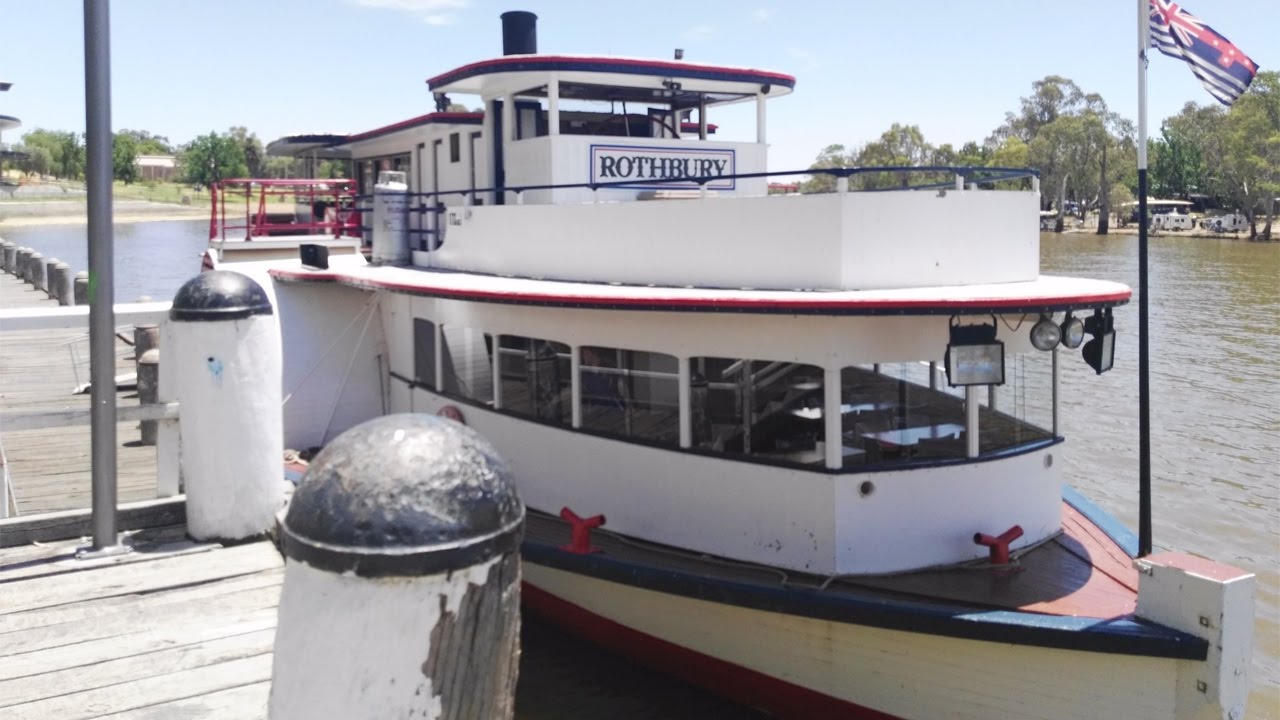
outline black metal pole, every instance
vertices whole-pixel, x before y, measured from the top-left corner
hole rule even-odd
[[[90,307],[91,461],[93,549],[99,551],[118,545],[116,516],[117,506],[116,414],[112,199],[113,172],[110,94],[109,0],[83,0],[84,25],[86,97],[86,177],[88,229],[88,255]]]
[[[1139,196],[1139,282],[1139,359],[1139,539],[1138,556],[1142,557],[1152,553],[1152,512],[1151,489],[1150,434],[1150,408],[1148,320],[1149,295],[1148,276],[1148,228],[1147,205],[1148,181],[1146,167],[1141,167],[1138,172]]]

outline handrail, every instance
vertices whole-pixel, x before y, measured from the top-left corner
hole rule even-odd
[[[693,183],[702,186],[710,182],[722,180],[756,179],[780,176],[809,175],[825,175],[842,178],[881,173],[949,173],[965,178],[965,182],[988,183],[1040,177],[1039,171],[1033,168],[989,167],[980,166],[880,166],[829,168],[812,168],[801,170],[750,172],[717,175],[646,178],[644,183],[657,184]],[[615,188],[630,189],[637,181],[633,179],[616,181],[568,183],[468,188],[411,193],[405,195],[416,198],[437,198],[445,196],[508,192],[518,195],[525,192],[542,190],[583,189],[598,190]],[[926,185],[884,188],[890,190],[936,189],[955,185],[934,182]],[[370,199],[372,195],[356,195],[357,201]],[[420,211],[431,211],[429,207],[411,208]],[[876,190],[855,190],[851,188],[849,192],[868,192]]]
[[[227,231],[244,231],[244,240],[272,235],[273,231],[279,233],[315,232],[352,235],[360,230],[356,197],[356,182],[352,179],[267,179],[237,178],[219,181],[210,186],[212,200],[209,235],[210,240],[227,240]],[[322,218],[308,222],[271,222],[267,210],[267,195],[284,198],[292,196],[295,202],[304,201],[314,209],[317,202],[330,203],[336,209],[333,221]],[[229,193],[239,193],[242,188],[245,198],[244,223],[228,222],[226,214]],[[257,212],[253,211],[251,199],[255,192],[258,196]]]

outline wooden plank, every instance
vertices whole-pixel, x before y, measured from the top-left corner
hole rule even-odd
[[[33,543],[78,538],[92,534],[92,514],[90,509],[85,508],[0,519],[0,548],[28,545]],[[185,524],[185,494],[174,497],[127,502],[117,506],[117,527],[120,531]]]
[[[99,720],[267,720],[271,684],[267,681],[254,683],[203,695],[167,702],[108,715],[100,716]]]
[[[107,598],[92,598],[51,608],[43,608],[0,615],[0,646],[4,646],[6,633],[86,620],[109,620],[114,614],[137,612],[149,616],[173,612],[173,606],[214,604],[226,602],[224,597],[261,588],[274,588],[278,593],[283,581],[283,567],[237,577],[138,595],[120,595]]]
[[[273,624],[281,586],[275,585],[215,597],[217,605],[210,603],[189,606],[172,604],[164,607],[162,612],[145,612],[130,608],[109,616],[6,633],[0,652],[0,680],[100,661],[150,649],[153,641],[172,644],[182,637],[201,639],[220,636],[220,624],[260,612],[267,612]]]
[[[50,607],[81,600],[88,596],[104,597],[133,594],[247,574],[282,566],[282,559],[271,543],[259,542],[220,550],[202,555],[194,562],[185,557],[167,558],[151,562],[82,571],[73,577],[61,576],[37,578],[8,587],[0,596],[0,615],[37,608]]]
[[[4,714],[7,708],[56,696],[93,690],[117,684],[175,672],[195,669],[230,661],[271,653],[275,634],[275,620],[273,612],[269,618],[253,623],[240,623],[226,627],[221,635],[199,639],[193,638],[174,638],[166,644],[156,641],[156,647],[136,652],[131,648],[97,661],[71,665],[55,670],[46,670],[8,680],[0,680],[0,714]]]
[[[0,412],[0,426],[9,431],[16,431],[88,425],[91,423],[91,409],[62,409],[58,410]],[[118,406],[116,412],[117,422],[152,420],[176,420],[179,415],[179,407],[177,403],[156,403],[147,405]]]
[[[5,720],[87,720],[109,714],[123,712],[270,680],[272,655],[263,654],[202,667],[169,673],[80,692],[71,693],[5,708]]]
[[[7,584],[42,577],[68,574],[109,565],[119,565],[141,562],[149,562],[165,557],[196,554],[215,550],[223,547],[216,543],[200,543],[187,539],[180,531],[176,536],[162,541],[157,538],[148,538],[140,543],[143,550],[117,554],[78,556],[80,545],[62,551],[54,556],[24,563],[7,565],[0,569],[0,589]],[[127,547],[139,547],[139,543],[132,534],[121,535],[121,544]]]

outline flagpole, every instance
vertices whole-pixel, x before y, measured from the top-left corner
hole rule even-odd
[[[1149,354],[1148,337],[1148,233],[1147,118],[1147,55],[1150,45],[1150,0],[1138,0],[1138,36],[1139,42],[1138,65],[1138,180],[1139,238],[1138,257],[1139,329],[1139,526],[1138,557],[1148,556],[1152,550],[1152,536],[1150,438]]]

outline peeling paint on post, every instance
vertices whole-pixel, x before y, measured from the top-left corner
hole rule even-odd
[[[519,547],[525,515],[507,466],[488,442],[467,427],[441,417],[402,413],[371,420],[343,433],[316,457],[294,495],[278,531],[286,568],[278,615],[269,716],[274,720],[300,720],[321,717],[361,718],[512,719],[519,653]]]

